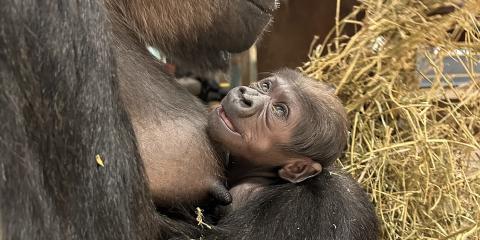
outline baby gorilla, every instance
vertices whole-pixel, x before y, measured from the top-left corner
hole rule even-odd
[[[230,235],[225,239],[256,239],[255,233],[265,231],[270,225],[273,239],[307,239],[376,239],[378,234],[378,225],[373,207],[365,193],[354,179],[331,168],[332,163],[340,156],[346,145],[348,130],[345,110],[331,88],[326,84],[310,79],[295,71],[284,69],[248,87],[239,87],[232,89],[222,102],[220,107],[210,113],[208,130],[211,138],[219,143],[230,155],[227,170],[228,183],[233,200],[219,226],[230,222],[230,226],[237,224],[241,230],[237,234],[230,228]],[[235,213],[243,212],[241,220]],[[273,229],[286,229],[279,232]],[[245,237],[245,231],[251,235]]]
[[[279,178],[290,183],[298,183],[315,176],[337,159],[345,147],[347,136],[347,124],[346,115],[342,105],[333,93],[333,89],[325,84],[305,77],[293,70],[285,69],[248,87],[239,87],[232,89],[222,102],[221,106],[211,113],[209,117],[209,134],[214,140],[219,142],[230,153],[229,174],[229,185],[234,186],[233,195],[237,187],[256,188],[276,182]]]

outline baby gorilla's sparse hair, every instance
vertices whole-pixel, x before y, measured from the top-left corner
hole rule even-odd
[[[303,156],[308,157],[326,167],[332,164],[342,153],[346,146],[348,134],[348,124],[345,110],[339,99],[335,96],[333,87],[311,78],[305,76],[299,72],[287,69],[283,69],[274,74],[280,75],[285,79],[291,82],[297,97],[302,107],[302,116],[299,123],[295,128],[289,143],[281,146],[285,151]]]

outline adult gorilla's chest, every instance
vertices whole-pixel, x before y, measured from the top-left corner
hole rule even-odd
[[[132,122],[140,153],[145,165],[150,184],[151,190],[157,204],[165,206],[181,203],[192,203],[207,199],[209,191],[215,183],[221,180],[222,176],[221,168],[206,132],[207,120],[207,109],[200,101],[177,83],[175,79],[163,73],[159,62],[147,56],[144,48],[139,47],[133,51],[126,52],[124,47],[117,47],[120,89],[120,95]]]

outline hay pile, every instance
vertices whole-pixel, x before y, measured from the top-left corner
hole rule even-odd
[[[325,43],[313,48],[309,62],[302,68],[308,75],[334,84],[348,111],[352,127],[348,152],[340,162],[345,169],[354,175],[371,194],[381,221],[383,239],[480,239],[480,159],[476,154],[480,153],[480,78],[475,72],[475,67],[480,58],[480,22],[480,1],[470,1],[460,8],[453,1],[363,0],[351,15],[342,20],[337,20],[337,25]],[[471,83],[465,86],[453,87],[451,75],[445,74],[443,60],[448,57],[453,58],[463,67]],[[341,32],[348,25],[354,25],[360,30],[352,37],[342,36]],[[433,14],[442,6],[456,6],[453,13],[438,15]],[[424,79],[427,74],[432,88],[419,89],[419,80]],[[358,14],[366,15],[362,21],[358,21]],[[425,66],[420,68],[422,60]]]

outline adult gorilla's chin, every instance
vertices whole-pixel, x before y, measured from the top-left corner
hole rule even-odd
[[[217,21],[212,25],[216,28],[211,32],[215,34],[209,38],[214,39],[220,39],[223,41],[210,42],[212,47],[222,51],[226,51],[232,53],[236,53],[244,51],[251,47],[265,29],[272,22],[272,13],[277,5],[275,1],[264,1],[242,0],[232,0],[227,10],[221,13],[225,16],[216,19],[222,21]]]
[[[126,26],[131,33],[147,44],[162,50],[166,57],[182,69],[198,70],[203,71],[224,70],[228,67],[229,53],[236,53],[246,50],[254,44],[256,40],[272,19],[271,13],[277,6],[277,0],[198,0],[164,1],[143,0],[106,0],[107,6],[114,16],[122,16],[120,24]]]

